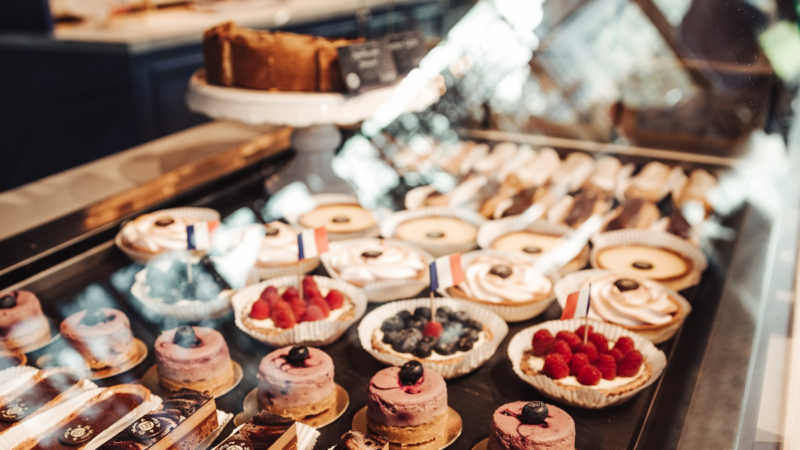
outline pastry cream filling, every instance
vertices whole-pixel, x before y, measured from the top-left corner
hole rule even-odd
[[[592,282],[592,298],[591,307],[592,311],[606,321],[624,326],[662,325],[670,322],[679,308],[670,300],[666,289],[657,283],[645,279],[608,275]],[[614,284],[622,278],[633,281],[639,285],[634,289],[622,291]]]
[[[187,243],[186,227],[195,222],[194,220],[155,213],[141,216],[124,227],[123,232],[123,236],[127,242],[135,246],[145,248],[153,252],[157,252],[161,250],[179,250],[186,249]],[[158,225],[157,222],[163,219],[166,221],[172,220],[168,225]]]
[[[363,282],[416,278],[426,265],[418,253],[405,248],[388,244],[372,242],[365,242],[350,247],[343,251],[331,255],[330,260],[331,264],[339,273],[342,278],[348,281]]]
[[[269,263],[286,263],[298,261],[298,256],[297,233],[289,226],[281,222],[275,222],[269,223],[266,227],[268,231],[264,238],[260,249],[257,256],[258,261]],[[277,230],[277,235],[273,230]]]
[[[538,271],[530,261],[519,258],[488,256],[479,256],[466,268],[465,275],[466,281],[459,285],[468,296],[486,301],[497,302],[511,301],[516,302],[529,301],[547,295],[552,289],[552,282]],[[505,273],[506,268],[511,271]]]

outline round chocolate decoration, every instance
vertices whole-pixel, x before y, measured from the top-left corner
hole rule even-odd
[[[542,252],[542,248],[535,246],[525,246],[522,250],[523,252],[531,254],[537,254]]]
[[[345,216],[336,216],[332,218],[332,222],[335,223],[346,223],[350,222],[350,221],[349,217]]]
[[[506,265],[495,265],[491,267],[491,268],[489,273],[504,279],[512,275],[512,268]]]
[[[155,223],[155,225],[161,227],[165,227],[173,224],[175,221],[172,217],[168,216],[166,216],[159,218]]]
[[[88,326],[94,326],[106,322],[106,314],[103,308],[93,308],[87,310],[84,316],[81,321],[81,324]]]
[[[653,268],[653,264],[650,263],[645,261],[635,261],[632,263],[632,267],[642,270],[649,270]]]
[[[225,442],[217,450],[253,450],[253,447],[249,441],[236,439]]]
[[[442,238],[445,236],[444,232],[438,231],[431,231],[426,234],[426,237],[431,238]]]
[[[364,258],[376,258],[380,257],[383,253],[382,251],[375,250],[371,250],[369,251],[365,251],[360,255]]]
[[[91,440],[95,434],[90,425],[79,424],[68,428],[59,435],[59,441],[63,444],[69,446],[81,446]]]
[[[265,228],[265,232],[266,236],[275,236],[279,234],[280,232],[281,231],[277,228],[268,226],[266,227]]]
[[[158,417],[144,416],[131,425],[128,430],[129,435],[134,438],[140,440],[146,440],[160,436],[166,432],[167,428],[163,422]]]
[[[0,297],[0,309],[9,309],[15,307],[17,303],[16,299],[17,295],[16,291],[11,293],[7,294]]]
[[[0,411],[0,421],[5,422],[17,422],[27,416],[30,408],[24,403],[12,403],[5,408]]]
[[[635,290],[639,288],[639,283],[631,279],[618,279],[614,284],[620,292],[630,291],[631,290]]]
[[[179,327],[176,331],[173,339],[173,343],[184,348],[194,348],[199,346],[200,342],[195,333],[193,327],[184,325]]]

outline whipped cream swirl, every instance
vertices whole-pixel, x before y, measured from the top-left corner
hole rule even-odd
[[[592,281],[592,297],[591,308],[599,317],[608,322],[624,326],[662,325],[671,321],[678,308],[676,304],[671,300],[665,288],[656,282],[640,278],[630,277],[611,274]]]
[[[468,296],[482,300],[499,303],[504,302],[521,302],[530,301],[546,295],[552,291],[552,282],[534,267],[533,263],[526,259],[509,256],[493,256],[483,255],[474,259],[465,270],[465,282],[458,285]]]
[[[122,233],[124,239],[131,246],[153,252],[187,249],[187,236],[186,227],[196,220],[174,216],[161,212],[156,212],[141,216],[130,222],[123,228]]]
[[[298,262],[298,254],[297,233],[291,226],[279,221],[275,221],[265,225],[266,232],[257,256],[257,261],[268,264],[281,264]]]
[[[344,250],[330,255],[330,264],[345,281],[362,283],[383,280],[411,279],[416,277],[427,267],[421,255],[409,249],[388,243],[384,241],[376,242],[361,242]]]

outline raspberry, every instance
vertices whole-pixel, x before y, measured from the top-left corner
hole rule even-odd
[[[643,356],[639,351],[634,349],[627,353],[619,362],[617,366],[617,375],[621,377],[631,377],[637,374],[643,361]]]
[[[560,379],[569,375],[569,366],[561,354],[555,353],[551,353],[545,358],[545,362],[542,371],[544,374],[554,379]]]
[[[588,358],[590,363],[594,362],[598,357],[598,353],[596,348],[592,342],[588,342],[586,343],[581,343],[576,347],[575,352],[578,353],[585,353]]]
[[[287,302],[281,302],[276,304],[272,310],[271,317],[277,327],[286,329],[294,327],[297,322],[291,307]]]
[[[438,338],[443,334],[443,325],[439,322],[435,322],[431,321],[426,324],[424,328],[423,335],[426,336],[430,336]]]
[[[577,330],[576,328],[575,334],[583,341],[584,333],[586,325],[581,325]],[[588,327],[589,329],[589,333],[593,333],[593,328],[590,324]]]
[[[325,299],[329,306],[331,310],[342,308],[344,305],[344,294],[337,290],[331,289]]]
[[[633,341],[631,338],[623,336],[618,339],[615,344],[613,348],[618,350],[623,354],[621,355],[626,355],[629,351],[636,349]]]
[[[263,300],[258,300],[252,305],[251,310],[249,314],[250,317],[256,320],[264,320],[270,318],[270,306],[268,302]]]
[[[282,296],[282,298],[288,302],[295,298],[299,298],[299,294],[298,289],[293,286],[289,286],[284,292]]]
[[[570,346],[570,348],[574,350],[577,345],[582,342],[582,338],[576,334],[572,332],[568,331],[559,331],[556,336],[557,340],[559,338],[565,340]]]
[[[311,298],[308,303],[307,307],[313,305],[319,306],[323,313],[326,319],[330,314],[330,309],[327,302],[320,296],[318,295]]]
[[[535,333],[532,340],[532,351],[534,355],[539,356],[544,356],[547,352],[553,342],[554,339],[552,335],[547,329],[541,329]]]
[[[277,287],[273,286],[267,286],[264,290],[260,295],[261,300],[266,300],[268,296],[274,295],[278,295]]]
[[[317,296],[322,297],[322,295],[318,288],[314,287],[309,287],[307,290],[304,286],[303,292],[303,296],[306,301],[310,300],[312,298]]]
[[[595,366],[600,370],[603,379],[609,380],[613,380],[616,376],[617,372],[617,363],[613,356],[608,354],[604,354],[599,356],[597,361],[595,362]]]
[[[561,354],[565,361],[569,361],[572,356],[572,352],[567,342],[561,339],[555,339],[547,353],[548,354],[556,353]]]
[[[324,313],[321,307],[317,304],[313,304],[308,306],[303,317],[302,316],[302,321],[312,321],[323,320],[325,317]]]
[[[618,362],[622,359],[624,355],[623,354],[619,349],[615,348],[611,350],[606,354],[610,355]]]
[[[314,289],[318,291],[319,291],[318,287],[316,282],[312,276],[305,276],[302,281],[302,285],[304,289]]]
[[[588,358],[586,354],[582,353],[575,353],[570,361],[570,374],[574,376],[578,374],[580,369],[585,365],[589,364]]]
[[[306,303],[299,299],[300,298],[295,298],[288,302],[291,307],[295,317],[298,318],[302,318],[305,313],[306,307]]]
[[[272,307],[276,304],[284,301],[282,297],[276,293],[269,293],[265,295],[262,295],[261,299],[265,301]]]
[[[597,385],[600,381],[602,377],[601,371],[597,368],[589,364],[587,364],[581,368],[578,374],[577,378],[578,382],[584,385],[592,386]]]
[[[603,354],[608,352],[609,348],[608,341],[604,335],[597,333],[590,332],[588,337],[588,341],[593,343],[598,351],[599,354]]]

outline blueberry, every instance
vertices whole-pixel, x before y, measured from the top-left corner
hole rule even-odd
[[[424,342],[433,345],[437,342],[438,342],[438,338],[430,335],[424,335],[422,341]]]
[[[462,311],[458,311],[451,316],[451,320],[458,322],[463,324],[470,320],[469,316],[466,312]]]
[[[449,313],[441,309],[437,309],[435,315],[436,319],[436,323],[437,322],[441,323],[444,327],[450,321],[449,318],[450,317]]]
[[[416,317],[416,316],[409,320],[409,321],[407,325],[409,328],[420,329],[418,330],[423,330],[428,321],[427,320],[427,319]]]
[[[309,352],[307,347],[302,345],[298,345],[291,348],[287,355],[286,354],[285,359],[291,366],[298,367],[305,366],[305,362],[309,357]]]
[[[467,351],[472,350],[474,343],[471,339],[465,336],[464,336],[460,338],[459,338],[456,344],[456,347],[458,351],[466,352]]]
[[[17,294],[16,292],[11,292],[11,293],[4,295],[0,298],[0,309],[9,309],[15,307],[17,304],[16,298]]]
[[[404,323],[406,323],[411,319],[412,315],[409,311],[404,310],[397,313],[395,316],[400,318]]]
[[[385,332],[394,331],[399,331],[405,328],[405,324],[403,320],[396,316],[394,316],[385,320],[381,326],[381,331]]]
[[[464,325],[465,327],[474,329],[480,332],[481,331],[483,330],[483,325],[479,322],[473,319],[469,319]]]
[[[445,343],[440,340],[434,347],[434,351],[438,354],[445,356],[453,355],[456,351],[455,342]]]
[[[433,347],[433,343],[428,343],[423,340],[418,343],[412,354],[417,357],[422,358],[426,358],[432,355]]]
[[[172,342],[181,347],[186,348],[193,348],[199,346],[199,339],[197,339],[194,329],[190,326],[180,326],[176,331]]]
[[[417,346],[421,339],[414,335],[408,335],[399,345],[399,352],[404,353],[412,353]]]
[[[382,340],[383,343],[389,344],[391,345],[398,341],[400,333],[397,331],[389,331],[384,333]]]
[[[407,385],[412,385],[416,384],[419,379],[423,376],[424,372],[424,368],[420,362],[415,360],[413,360],[405,363],[400,369],[399,374],[399,378],[402,384]]]
[[[521,421],[526,424],[539,424],[544,423],[548,416],[549,412],[547,405],[540,401],[533,401],[528,403],[523,407],[521,416],[520,417]]]
[[[88,326],[94,326],[106,322],[106,314],[103,308],[93,308],[87,310],[84,316],[81,321],[81,324]]]
[[[462,336],[462,337],[466,337],[473,341],[474,342],[479,340],[479,333],[476,329],[472,328],[467,328]]]
[[[426,320],[430,320],[431,316],[431,311],[429,307],[417,307],[414,311],[414,316],[417,317],[425,318]]]
[[[444,311],[442,312],[449,316],[453,314],[454,312],[452,309],[447,306],[442,306],[437,308],[437,313],[438,315],[438,311]]]

